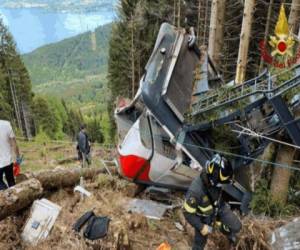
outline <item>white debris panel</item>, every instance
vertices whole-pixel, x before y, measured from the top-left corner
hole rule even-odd
[[[60,212],[61,207],[53,203],[46,199],[42,199],[34,202],[32,206],[30,214],[24,229],[22,233],[22,239],[26,242],[32,245],[37,245],[40,240],[46,239],[50,232]]]
[[[299,250],[300,248],[300,218],[296,218],[291,222],[281,227],[276,229],[272,234],[270,238],[270,244],[273,250]]]

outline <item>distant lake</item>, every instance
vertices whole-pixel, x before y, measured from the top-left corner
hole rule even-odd
[[[10,9],[0,8],[0,15],[14,37],[18,48],[21,53],[27,53],[43,45],[59,41],[86,31],[95,29],[96,27],[113,21],[116,17],[116,15],[113,8],[104,8],[97,12],[93,13],[66,13],[50,11],[38,8]]]

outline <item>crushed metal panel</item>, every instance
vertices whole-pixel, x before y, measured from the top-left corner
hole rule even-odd
[[[31,209],[30,216],[26,223],[23,231],[21,236],[24,241],[33,245],[37,245],[38,241],[45,239],[49,234],[59,214],[61,207],[45,199],[41,199],[34,202]]]
[[[184,115],[187,111],[190,106],[193,92],[194,78],[195,71],[196,67],[199,62],[199,59],[196,54],[193,50],[189,49],[188,44],[189,37],[186,34],[183,41],[181,45],[181,49],[169,83],[168,84],[167,92],[164,96],[165,101],[167,102],[169,106],[176,115],[182,122],[184,119]]]
[[[300,218],[296,218],[291,222],[281,227],[276,229],[272,234],[270,238],[270,244],[272,249],[275,250],[299,250],[300,248],[300,233],[299,235],[300,229]]]
[[[208,80],[209,76],[208,75],[208,56],[206,52],[202,57],[199,65],[197,66],[196,73],[200,75],[197,77],[199,78],[195,79],[195,83],[193,96],[195,96],[203,94],[210,90],[210,88]]]
[[[158,220],[162,219],[167,209],[173,208],[170,206],[155,202],[150,200],[132,199],[126,204],[126,208],[128,212],[142,214],[148,218],[150,219],[154,219]]]

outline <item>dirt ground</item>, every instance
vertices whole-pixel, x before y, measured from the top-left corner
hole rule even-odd
[[[67,250],[76,249],[82,250],[93,249],[124,249],[143,250],[148,249],[155,250],[162,242],[168,242],[174,250],[185,250],[190,249],[190,239],[186,232],[179,231],[174,224],[179,221],[176,211],[171,211],[167,213],[163,220],[151,220],[136,214],[130,214],[123,208],[126,201],[132,197],[135,190],[135,185],[117,177],[110,177],[107,175],[101,174],[89,183],[85,183],[86,189],[93,193],[93,197],[81,199],[79,194],[74,194],[73,189],[64,189],[54,192],[46,194],[45,197],[63,208],[48,238],[34,247],[25,245],[22,241],[20,235],[29,213],[30,209],[26,209],[15,216],[6,219],[0,222],[0,249],[15,250],[15,249],[40,250],[55,249],[59,250],[63,249]],[[277,226],[284,223],[267,220],[261,220],[250,218],[243,219],[243,229],[236,249],[244,250],[261,249],[270,249],[266,243],[268,233]],[[74,223],[83,213],[93,209],[97,216],[108,216],[111,220],[108,235],[101,240],[91,241],[87,240],[80,234],[75,233],[71,228]],[[226,237],[219,233],[215,233],[210,236],[206,249],[209,250],[225,250],[229,248]]]
[[[41,249],[83,249],[156,249],[162,242],[167,242],[176,249],[189,249],[187,236],[176,228],[171,213],[162,221],[150,220],[140,215],[127,213],[123,206],[129,198],[134,193],[135,185],[123,180],[118,179],[118,177],[110,177],[106,175],[99,175],[94,182],[86,183],[86,189],[93,193],[93,196],[82,200],[78,194],[74,194],[72,189],[65,189],[52,193],[47,194],[46,198],[62,207],[61,212],[52,230],[50,235],[45,241],[34,247],[26,246],[21,240],[20,235],[29,213],[29,208],[18,215],[0,222],[0,249]],[[84,213],[93,209],[97,216],[108,216],[111,220],[108,234],[103,240],[91,241],[85,240],[81,235],[76,233],[72,230],[72,226],[79,217]]]

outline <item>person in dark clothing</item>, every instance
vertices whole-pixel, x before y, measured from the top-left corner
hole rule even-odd
[[[236,239],[236,234],[240,231],[242,226],[241,223],[235,214],[231,211],[230,207],[222,198],[222,184],[226,184],[231,182],[233,174],[232,164],[223,157],[217,154],[213,158],[211,161],[206,164],[206,171],[203,171],[192,183],[186,195],[184,206],[184,215],[186,219],[195,229],[195,236],[192,250],[203,250],[206,244],[208,234],[212,232],[215,227],[219,228],[221,232],[225,234],[231,243],[235,243]]]
[[[86,126],[81,124],[80,131],[78,134],[77,139],[78,145],[77,143],[78,159],[82,162],[82,166],[84,166],[86,162],[89,166],[91,164],[90,153],[90,144],[87,133],[86,132]]]

